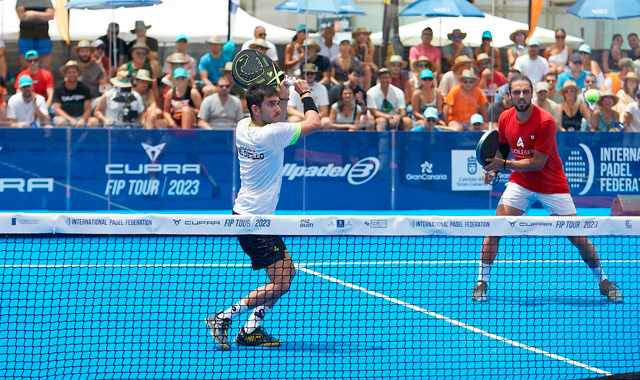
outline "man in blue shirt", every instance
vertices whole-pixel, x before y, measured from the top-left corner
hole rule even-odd
[[[569,70],[567,70],[558,75],[558,81],[556,87],[557,90],[561,89],[565,81],[572,80],[576,82],[576,85],[582,89],[585,89],[585,78],[590,72],[583,69],[583,61],[582,57],[580,53],[576,52],[570,57],[569,64]]]
[[[200,78],[204,83],[203,92],[204,97],[208,96],[215,92],[215,87],[214,83],[217,83],[218,77],[222,76],[220,69],[224,69],[225,65],[229,60],[222,55],[222,48],[225,41],[219,36],[211,36],[207,42],[210,48],[210,52],[202,56],[199,62],[198,67]]]

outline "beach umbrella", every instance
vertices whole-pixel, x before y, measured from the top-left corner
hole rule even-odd
[[[434,17],[485,17],[482,11],[466,0],[418,0],[410,5],[401,12],[400,11],[399,16],[411,16]]]
[[[606,19],[613,20],[640,17],[640,2],[636,0],[582,0],[569,7],[566,12],[582,19]]]
[[[114,9],[123,7],[128,8],[150,6],[161,4],[163,0],[70,0],[64,7],[68,9]]]
[[[287,11],[301,13],[323,14],[346,15],[365,15],[365,12],[356,4],[349,0],[287,0],[275,7],[276,10]]]

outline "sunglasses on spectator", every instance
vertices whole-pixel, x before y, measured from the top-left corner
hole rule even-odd
[[[394,67],[400,67],[403,65],[400,63],[391,63],[391,66]]]
[[[556,35],[555,38],[558,39],[564,39],[567,37],[563,35]]]
[[[34,63],[38,62],[38,59],[30,59],[26,61],[29,63]]]
[[[462,83],[465,84],[472,84],[476,81],[474,80],[462,80]]]
[[[549,83],[556,83],[556,80],[554,79],[546,79],[545,81]]]
[[[516,34],[515,37],[521,37],[523,38],[527,36],[523,33],[518,33],[520,34]]]
[[[138,56],[146,56],[147,54],[147,52],[144,52],[138,51],[134,53]]]
[[[427,118],[427,120],[426,118],[427,122],[432,123],[436,123],[437,121],[437,119],[435,118]]]
[[[417,64],[414,66],[417,66],[419,68],[425,68],[429,66],[426,64]]]
[[[258,36],[260,37],[264,37],[262,38],[266,37],[267,34],[265,33],[259,33]]]
[[[605,97],[603,100],[603,102],[612,103],[614,102],[614,99],[609,97]]]
[[[230,88],[230,85],[218,85],[219,88]]]
[[[424,77],[426,78],[421,78],[422,80],[427,81],[433,81],[433,78],[429,77]]]
[[[460,39],[460,41],[463,37],[462,35],[454,35],[453,34],[452,39]]]
[[[478,65],[485,66],[489,66],[489,61],[483,61],[478,63],[480,64]]]

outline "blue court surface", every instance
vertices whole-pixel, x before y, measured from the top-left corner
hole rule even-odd
[[[592,273],[564,238],[504,238],[490,278],[488,302],[475,303],[469,298],[477,275],[481,238],[461,237],[288,237],[284,239],[298,267],[291,291],[267,314],[264,329],[285,342],[280,348],[250,348],[234,346],[222,352],[211,337],[202,319],[230,305],[268,280],[263,271],[253,271],[234,237],[79,237],[75,236],[5,237],[0,238],[1,266],[0,377],[6,379],[28,378],[155,379],[328,379],[577,379],[640,371],[639,278],[638,242],[636,237],[594,237],[608,277],[619,284],[625,303],[609,303],[600,295]],[[231,340],[249,315],[245,314],[232,322]]]

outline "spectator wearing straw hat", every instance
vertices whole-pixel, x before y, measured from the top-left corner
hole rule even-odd
[[[188,39],[183,33],[175,37],[174,42],[176,47],[176,51],[165,59],[165,62],[162,68],[162,73],[166,75],[172,73],[175,68],[172,64],[171,60],[174,56],[172,55],[176,53],[181,53],[187,62],[183,66],[187,72],[190,78],[195,78],[197,73],[197,63],[195,58],[188,54],[187,54],[186,50],[188,45]]]
[[[330,60],[326,57],[319,54],[321,48],[319,44],[313,39],[306,39],[303,44],[303,48],[306,48],[307,56],[304,62],[313,64],[316,66],[318,74],[317,75],[316,81],[324,86],[329,86],[331,77],[331,67]]]
[[[317,82],[316,79],[319,75],[319,72],[314,63],[308,63],[303,65],[301,69],[302,73],[302,79],[304,79],[308,82],[310,94],[317,108],[322,125],[325,126],[329,124],[329,114],[330,110],[329,103],[328,92],[325,86]],[[300,95],[295,92],[291,92],[287,113],[289,118],[289,122],[295,123],[304,120],[304,109]]]
[[[16,0],[16,12],[20,21],[20,27],[18,43],[18,51],[20,58],[19,66],[21,70],[29,67],[25,62],[24,55],[31,50],[36,51],[42,60],[41,64],[47,71],[52,71],[51,50],[53,44],[49,35],[49,21],[54,20],[54,8],[51,0]]]
[[[130,72],[126,70],[119,70],[114,78],[109,81],[114,86],[104,92],[94,111],[94,116],[106,127],[114,126],[119,127],[124,127],[139,126],[141,118],[145,110],[143,101],[139,93],[132,91],[133,83]]]
[[[442,65],[442,71],[445,72],[449,71],[455,63],[456,58],[462,55],[466,55],[468,57],[473,57],[473,50],[469,47],[464,45],[463,42],[467,35],[467,33],[463,33],[460,29],[455,29],[447,35],[448,39],[452,42],[442,48],[442,56],[443,60]]]
[[[526,46],[525,42],[527,37],[529,33],[529,30],[522,29],[518,29],[511,33],[509,39],[514,42],[514,46],[511,46],[507,51],[507,56],[509,68],[512,68],[518,58],[527,54]]]
[[[25,53],[25,59],[28,64],[28,68],[19,73],[16,78],[15,85],[16,91],[20,92],[22,88],[19,85],[19,80],[22,76],[27,75],[31,78],[34,92],[45,97],[47,109],[51,107],[54,88],[54,82],[51,72],[43,68],[39,67],[39,55],[37,51],[33,50],[30,50]]]
[[[625,109],[624,116],[624,132],[640,132],[640,88],[636,88],[635,95],[636,101],[627,105]]]
[[[543,81],[539,81],[535,86],[535,90],[536,96],[533,100],[533,104],[546,111],[550,113],[553,117],[558,126],[561,122],[558,110],[558,103],[548,98],[548,95],[550,87],[549,84]]]
[[[411,96],[414,90],[421,88],[422,82],[420,76],[421,72],[426,69],[431,70],[434,75],[434,82],[433,84],[434,88],[437,88],[438,78],[436,73],[434,70],[435,66],[434,62],[430,60],[427,56],[421,56],[416,59],[410,64],[411,68],[409,75],[405,83],[404,87],[405,99],[411,99]]]
[[[431,44],[433,37],[433,31],[429,26],[428,28],[423,29],[421,34],[422,42],[421,44],[411,47],[409,54],[409,63],[412,68],[418,74],[423,69],[427,68],[433,71],[436,79],[440,77],[441,73],[441,63],[442,55],[440,49],[439,49]],[[417,69],[414,68],[414,64],[418,59],[426,58],[432,62],[432,67],[424,67]]]
[[[222,51],[222,47],[225,42],[221,36],[211,36],[207,41],[210,51],[201,57],[198,65],[198,69],[200,78],[203,82],[203,87],[202,91],[205,98],[215,92],[215,84],[220,76],[221,76],[220,71],[230,60],[223,56]]]
[[[462,72],[460,85],[454,87],[444,99],[443,118],[448,127],[448,130],[457,131],[480,130],[473,126],[470,121],[472,114],[479,113],[482,115],[484,120],[487,120],[488,103],[481,90],[476,86],[477,79],[470,68]]]
[[[33,85],[33,81],[29,75],[22,75],[16,82],[21,91],[11,97],[7,104],[7,111],[6,118],[8,124],[12,127],[18,128],[47,127],[51,127],[49,114],[44,97],[34,92]]]
[[[476,63],[480,70],[478,76],[479,81],[477,86],[481,88],[483,93],[489,102],[494,102],[497,89],[507,83],[505,76],[501,72],[496,69],[492,69],[490,56],[485,53],[481,53],[477,56]]]
[[[92,55],[96,50],[88,40],[81,40],[73,49],[78,58],[78,63],[81,68],[81,74],[78,80],[89,88],[91,97],[92,107],[93,109],[98,102],[102,92],[106,89],[108,81],[105,73],[103,67],[92,59]]]
[[[378,71],[378,67],[373,61],[375,50],[370,37],[371,33],[372,32],[363,27],[358,27],[352,34],[354,41],[352,45],[352,55],[356,57],[359,61],[364,70],[364,75],[361,81],[361,85],[366,91],[370,88],[373,82],[374,74]]]
[[[545,74],[549,72],[549,65],[546,59],[539,55],[540,49],[540,44],[538,40],[534,38],[530,38],[527,42],[527,46],[528,54],[522,56],[517,59],[513,67],[518,70],[532,81],[533,85],[541,81]]]
[[[56,127],[70,126],[71,127],[96,127],[100,122],[95,118],[91,116],[91,94],[89,88],[83,83],[77,80],[82,73],[82,68],[76,61],[70,60],[59,69],[61,74],[64,78],[64,82],[60,84],[54,89],[53,98],[54,118],[53,122]]]
[[[391,84],[391,75],[389,69],[383,68],[378,71],[378,84],[367,91],[367,107],[375,119],[376,130],[380,131],[393,130],[410,130],[412,126],[412,122],[406,113],[406,106],[404,94],[400,89]]]
[[[189,65],[189,61],[186,57],[184,53],[176,52],[167,57],[167,61],[172,69],[172,70],[163,77],[161,81],[164,85],[170,88],[175,88],[176,82],[173,77],[173,73],[176,68],[179,67],[185,68],[187,72],[187,80],[190,86],[195,87],[195,82],[194,77],[190,75],[189,71],[187,69],[187,65]]]
[[[384,67],[388,68],[391,75],[391,84],[400,89],[404,92],[404,87],[408,78],[406,75],[403,75],[402,70],[407,67],[407,61],[403,60],[402,56],[398,55],[392,55],[389,59],[384,62]],[[408,100],[405,96],[405,102],[408,103],[409,98]]]
[[[613,108],[619,100],[615,95],[610,92],[604,92],[600,97],[597,103],[599,107],[594,110],[589,129],[591,131],[609,132],[607,131],[617,132],[621,130],[618,128],[620,116]]]
[[[581,92],[581,88],[572,80],[566,80],[561,89],[558,90],[565,100],[558,105],[560,124],[558,124],[558,130],[563,131],[580,131],[582,127],[582,119],[584,118],[588,124],[591,124],[591,113],[587,104],[578,102],[578,96]]]
[[[234,129],[236,125],[243,117],[243,111],[242,104],[239,98],[230,94],[231,84],[227,76],[219,77],[216,84],[217,88],[217,92],[208,97],[203,100],[197,117],[197,127],[205,129]]]
[[[482,41],[480,46],[474,49],[474,56],[477,57],[481,54],[485,54],[489,57],[493,59],[493,70],[499,72],[502,70],[501,55],[500,50],[497,48],[492,46],[492,33],[488,30],[483,32],[482,37]],[[476,68],[480,69],[479,67]]]
[[[149,61],[147,58],[150,51],[148,46],[141,42],[137,42],[131,46],[129,50],[132,57],[132,60],[121,66],[120,66],[119,70],[126,70],[130,72],[131,78],[135,78],[136,74],[139,69],[144,69],[150,72],[154,81],[152,84],[152,89],[156,97],[159,93],[157,81],[155,80],[159,74],[159,66],[157,60]]]
[[[147,30],[151,28],[151,25],[146,25],[144,21],[138,20],[134,24],[134,28],[130,30],[131,33],[136,35],[136,39],[130,41],[127,45],[127,50],[129,53],[129,59],[134,59],[131,55],[131,47],[137,43],[145,44],[148,47],[149,51],[147,58],[150,61],[156,61],[157,58],[159,45],[157,39],[147,36]]]
[[[241,50],[249,49],[252,43],[256,42],[257,39],[264,39],[268,48],[266,55],[278,66],[279,64],[279,59],[276,47],[274,44],[267,40],[267,35],[266,30],[264,26],[256,26],[254,29],[254,38],[247,41],[242,45]]]
[[[232,62],[227,62],[224,68],[220,70],[221,74],[227,78],[231,86],[230,90],[230,94],[239,98],[242,104],[242,109],[244,113],[248,112],[246,100],[246,90],[235,84],[232,75]]]
[[[249,45],[249,48],[252,49],[256,50],[266,55],[267,55],[268,51],[270,48],[265,39],[259,38]]]
[[[443,98],[446,97],[453,87],[460,85],[460,77],[463,71],[466,70],[471,69],[472,61],[470,57],[466,55],[461,55],[456,58],[454,65],[451,67],[451,71],[446,72],[442,77],[440,82],[439,89]]]
[[[105,71],[112,76],[116,76],[117,68],[126,62],[127,48],[125,41],[118,37],[120,30],[118,23],[113,22],[108,25],[107,33],[99,38],[104,44],[106,54],[109,60],[111,67],[105,67]]]

